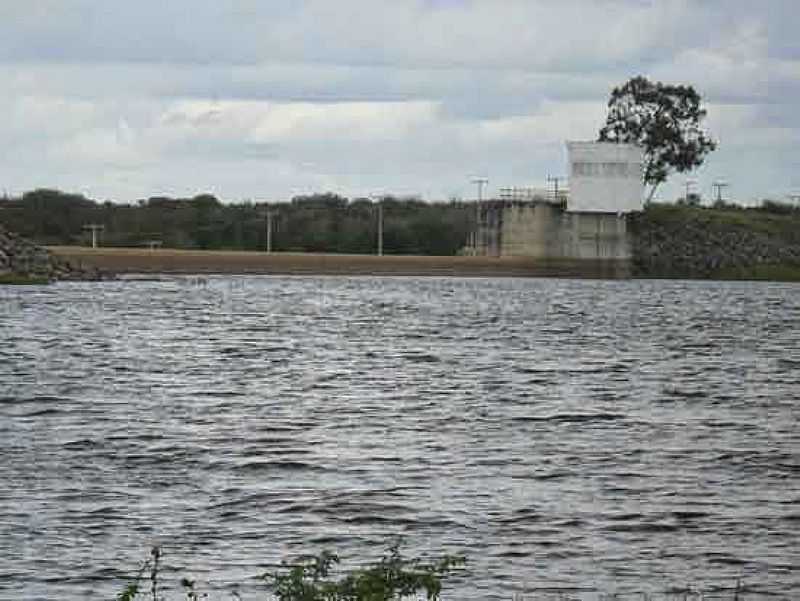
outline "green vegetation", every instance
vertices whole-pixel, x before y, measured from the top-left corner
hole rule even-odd
[[[19,198],[0,199],[0,220],[8,229],[45,245],[87,245],[91,240],[83,225],[94,223],[105,226],[100,239],[103,246],[134,247],[157,241],[167,248],[217,250],[264,250],[267,237],[267,210],[272,214],[272,249],[276,251],[347,253],[373,253],[376,245],[378,216],[377,206],[368,199],[349,199],[330,193],[296,197],[285,203],[222,203],[212,195],[204,194],[189,198],[152,197],[132,204],[98,203],[79,195],[63,193],[56,190],[41,189],[28,192]],[[434,255],[455,255],[461,250],[474,225],[475,205],[458,201],[434,203],[388,196],[382,199],[384,222],[384,253],[389,254]]]
[[[45,277],[25,275],[11,273],[6,274],[0,274],[0,285],[42,285],[50,283],[49,279]]]
[[[167,249],[241,250],[262,251],[266,245],[266,210],[272,214],[272,249],[278,251],[359,254],[374,254],[377,240],[377,213],[375,205],[366,199],[349,199],[329,193],[294,198],[291,202],[267,205],[248,202],[226,204],[207,194],[188,199],[152,198],[133,204],[96,203],[81,196],[49,190],[37,190],[16,198],[0,199],[0,223],[42,245],[86,245],[90,239],[82,227],[89,222],[104,225],[102,247],[141,247],[156,239],[164,248],[152,261],[163,260]],[[650,203],[643,212],[631,215],[627,221],[632,243],[634,277],[773,279],[797,281],[800,264],[800,207],[765,199],[759,207],[743,207],[728,202],[705,208],[693,199],[675,204]],[[474,224],[475,205],[457,201],[434,203],[388,197],[383,199],[385,255],[455,256],[463,250]]]
[[[288,566],[284,571],[263,575],[279,601],[392,601],[423,591],[429,600],[438,599],[441,592],[443,579],[455,568],[465,563],[462,558],[448,557],[432,562],[403,558],[396,545],[390,548],[389,553],[376,563],[361,569],[355,570],[337,579],[331,577],[331,569],[338,561],[338,556],[325,552],[316,557],[308,558],[293,566]]]
[[[767,201],[757,208],[745,208],[728,204],[710,208],[689,205],[650,204],[643,213],[633,216],[629,221],[629,229],[632,234],[635,275],[642,277],[675,277],[729,279],[760,279],[797,281],[800,270],[800,209],[781,203]]]
[[[651,201],[658,185],[665,181],[671,171],[684,172],[689,171],[702,164],[706,155],[716,148],[716,143],[709,138],[700,126],[707,113],[701,107],[701,98],[692,86],[674,85],[652,82],[641,76],[637,76],[612,91],[608,104],[609,110],[605,126],[599,131],[599,141],[639,144],[644,150],[644,182],[652,187],[647,201]]]
[[[800,264],[792,265],[770,264],[761,264],[747,267],[733,267],[720,269],[713,273],[712,277],[716,279],[731,280],[750,280],[771,281],[800,282]]]
[[[761,206],[748,208],[728,204],[716,207],[694,207],[677,205],[659,204],[649,206],[645,212],[647,219],[656,222],[676,221],[685,223],[692,222],[707,228],[711,231],[723,230],[738,231],[748,231],[769,236],[787,243],[800,243],[800,209],[771,201],[765,201]],[[777,211],[774,207],[781,207]]]
[[[764,200],[759,207],[744,207],[733,204],[711,207],[693,206],[680,203],[675,204],[651,203],[641,215],[649,222],[660,225],[694,223],[713,229],[727,228],[752,230],[784,238],[800,241],[800,207],[768,200]]]
[[[337,574],[338,556],[329,552],[323,552],[318,555],[302,557],[291,563],[282,563],[280,569],[260,575],[256,580],[263,583],[265,599],[280,601],[400,601],[404,599],[419,599],[422,594],[428,601],[435,601],[441,598],[445,581],[462,570],[467,561],[461,556],[444,556],[435,560],[408,559],[401,555],[398,544],[393,544],[381,559],[366,566]],[[179,579],[179,587],[168,587],[160,568],[162,550],[156,546],[134,577],[115,598],[115,601],[167,601],[165,594],[177,589],[187,601],[198,601],[211,598],[195,581],[185,577]],[[763,597],[761,593],[737,580],[729,586],[716,586],[709,592],[692,586],[675,587],[657,594],[647,592],[599,595],[599,599],[640,599],[644,601],[700,601],[713,598],[719,601],[742,601]],[[513,600],[557,599],[565,601],[574,597],[554,594],[534,597],[513,596]],[[241,600],[237,587],[232,587],[226,598]]]
[[[329,552],[323,552],[317,556],[304,557],[291,564],[284,563],[282,569],[261,575],[267,590],[277,601],[393,601],[422,593],[431,601],[439,599],[444,579],[466,561],[462,557],[448,556],[432,561],[405,558],[401,555],[398,544],[394,544],[379,561],[338,576],[333,575],[334,568],[339,562],[338,556]],[[148,598],[157,601],[163,601],[159,572],[161,550],[156,546],[151,552],[151,556],[143,565],[133,581],[129,583],[117,597],[116,601],[131,601]],[[180,582],[188,601],[195,601],[208,596],[198,591],[196,581],[183,577]],[[150,583],[148,587],[142,584],[148,571]]]
[[[263,582],[265,598],[277,601],[400,601],[404,599],[419,599],[421,594],[429,601],[440,600],[445,581],[466,565],[466,559],[460,556],[446,556],[428,561],[403,557],[399,549],[399,543],[394,543],[380,560],[345,573],[335,574],[339,559],[335,554],[324,551],[318,555],[301,557],[295,562],[282,564],[279,570],[261,575],[256,579]],[[599,595],[601,599],[641,599],[645,601],[667,600],[682,601],[700,601],[713,598],[722,601],[744,601],[757,592],[736,580],[733,586],[717,587],[711,592],[691,587],[679,587],[657,594],[639,593]],[[114,601],[167,601],[165,583],[160,568],[162,550],[154,546],[150,555],[133,578],[116,597]],[[211,598],[208,593],[202,592],[196,580],[183,577],[179,582],[183,597],[188,601],[198,601]],[[571,599],[574,597],[548,595],[529,599]],[[228,598],[241,600],[237,588],[232,588]],[[526,597],[514,596],[514,600],[525,601]]]

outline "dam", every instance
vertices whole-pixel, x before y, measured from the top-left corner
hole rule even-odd
[[[568,186],[560,189],[502,188],[496,197],[469,204],[470,222],[463,230],[465,235],[471,231],[471,240],[457,252],[442,256],[389,254],[382,253],[383,210],[378,213],[378,250],[377,254],[313,253],[282,251],[171,249],[148,243],[146,248],[54,246],[49,249],[60,258],[80,267],[120,274],[150,273],[203,274],[438,276],[518,277],[623,278],[631,276],[632,246],[628,228],[628,215],[643,209],[642,149],[635,145],[599,142],[567,142]]]
[[[643,150],[636,145],[601,142],[567,142],[569,185],[568,189],[502,188],[498,197],[479,203],[475,236],[475,255],[497,257],[522,256],[544,261],[564,261],[585,262],[599,265],[606,274],[613,277],[626,277],[630,276],[631,246],[627,229],[627,214],[643,209]]]

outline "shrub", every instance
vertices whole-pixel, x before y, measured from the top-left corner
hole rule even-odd
[[[764,199],[761,204],[760,208],[764,211],[771,213],[783,215],[788,215],[794,213],[797,209],[792,204],[766,199]]]
[[[447,556],[431,561],[404,558],[401,554],[398,542],[389,548],[387,553],[378,561],[336,577],[332,575],[333,567],[340,562],[338,556],[327,551],[315,556],[306,556],[293,563],[284,563],[279,571],[262,574],[261,578],[278,601],[394,601],[423,592],[429,601],[439,600],[443,581],[455,569],[465,563],[464,557]],[[156,546],[133,580],[117,597],[115,601],[132,601],[149,597],[154,601],[162,601],[163,597],[159,596],[159,560],[162,552]],[[185,592],[187,601],[195,601],[206,597],[196,591],[194,581],[183,577],[181,584]],[[140,585],[149,569],[150,591],[145,592]]]

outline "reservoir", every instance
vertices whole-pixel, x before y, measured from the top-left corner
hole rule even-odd
[[[800,595],[800,429],[800,285],[746,282],[481,278],[211,276],[166,278],[158,281],[66,282],[40,287],[0,287],[0,599],[112,599],[157,543],[163,547],[162,578],[170,586],[185,574],[224,599],[236,584],[243,599],[264,598],[263,585],[253,578],[288,557],[328,549],[339,552],[347,566],[377,558],[398,535],[408,555],[464,553],[468,568],[444,588],[444,599],[597,598],[602,594],[662,594],[680,586],[718,592],[742,582],[757,598],[788,599]]]

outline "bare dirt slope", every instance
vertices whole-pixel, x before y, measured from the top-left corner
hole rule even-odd
[[[261,252],[118,248],[59,247],[48,247],[58,256],[81,265],[91,266],[119,273],[178,273],[191,274],[208,273],[231,274],[304,274],[488,276],[556,276],[579,277],[617,277],[624,274],[624,266],[608,261],[545,261],[522,257],[413,256],[395,255],[380,256],[364,255],[279,253],[268,254]]]

